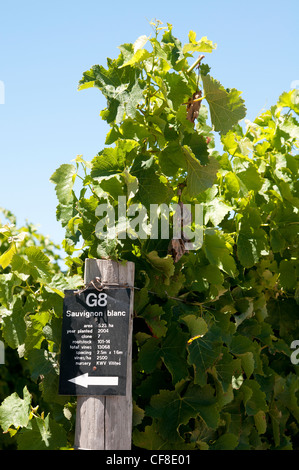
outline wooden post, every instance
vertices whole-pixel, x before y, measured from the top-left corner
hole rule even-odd
[[[75,437],[75,448],[85,450],[131,450],[132,420],[132,341],[133,319],[133,308],[134,292],[132,288],[130,307],[127,364],[127,371],[126,396],[77,396],[77,407]],[[134,286],[134,270],[135,266],[133,262],[129,262],[123,264],[110,260],[90,259],[86,259],[84,279],[86,286],[97,277],[101,279],[103,283],[120,285],[127,284],[129,288]]]

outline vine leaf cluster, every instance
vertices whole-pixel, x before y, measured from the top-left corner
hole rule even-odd
[[[299,449],[299,389],[298,366],[290,361],[292,340],[299,338],[298,308],[299,298],[298,228],[299,194],[298,168],[299,124],[299,94],[297,89],[282,93],[274,105],[251,122],[245,121],[246,109],[240,91],[226,88],[213,76],[205,58],[217,48],[207,37],[198,39],[192,30],[184,46],[173,34],[172,25],[152,22],[153,34],[122,45],[115,60],[108,58],[106,66],[96,64],[84,73],[78,87],[85,93],[100,91],[108,103],[99,115],[109,126],[104,147],[88,161],[80,154],[70,163],[64,163],[51,175],[58,201],[55,215],[65,229],[63,244],[68,272],[62,274],[51,244],[29,227],[11,228],[12,215],[5,211],[7,220],[0,229],[0,293],[1,337],[20,368],[23,386],[11,391],[8,384],[14,381],[7,367],[0,390],[5,398],[0,407],[0,423],[8,446],[9,437],[20,448],[28,448],[34,441],[37,448],[62,448],[71,446],[74,424],[74,401],[57,395],[63,289],[82,286],[83,264],[87,257],[134,261],[136,269],[133,358],[133,447],[153,450],[290,449]],[[99,239],[95,229],[100,219],[96,208],[102,203],[118,214],[120,196],[125,197],[128,212],[137,203],[149,210],[151,204],[179,204],[193,208],[200,204],[203,210],[203,244],[196,250],[185,250],[184,240],[175,243],[170,234],[169,239],[132,236]],[[216,132],[219,137],[221,150],[214,145]],[[119,235],[124,230],[119,222],[117,229]]]

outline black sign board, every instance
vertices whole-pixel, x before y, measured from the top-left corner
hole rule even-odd
[[[59,387],[59,395],[126,395],[126,384],[128,335],[130,308],[130,296],[131,290],[127,288],[106,288],[100,291],[88,288],[79,293],[72,290],[66,290],[64,299]]]

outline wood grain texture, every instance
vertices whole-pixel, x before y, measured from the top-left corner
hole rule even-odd
[[[75,442],[74,446],[76,449],[103,450],[131,450],[132,422],[132,341],[133,319],[134,291],[132,288],[130,307],[129,331],[128,340],[127,369],[127,375],[126,396],[81,396],[77,397],[77,406],[75,436]],[[88,259],[85,262],[85,272],[84,279],[86,286],[98,276],[103,283],[121,285],[126,284],[130,287],[134,287],[135,264],[131,262],[123,264],[110,260]]]

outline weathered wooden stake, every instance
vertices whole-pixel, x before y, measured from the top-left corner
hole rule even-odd
[[[133,319],[133,308],[134,292],[132,288],[130,307],[130,313],[128,343],[126,396],[77,396],[77,407],[75,437],[75,448],[85,450],[131,450],[132,420],[132,341]],[[134,286],[134,282],[135,266],[133,262],[127,262],[125,265],[111,260],[90,259],[86,259],[84,280],[87,285],[98,276],[103,283],[123,285],[127,284],[129,288]]]

